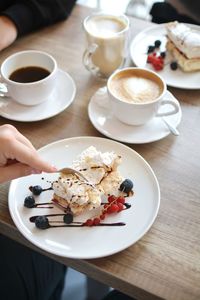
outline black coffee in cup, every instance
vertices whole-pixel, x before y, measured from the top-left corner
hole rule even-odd
[[[10,80],[21,83],[29,83],[41,80],[48,76],[50,73],[49,71],[43,68],[35,66],[29,66],[21,68],[20,68],[11,73],[11,74],[9,77]]]

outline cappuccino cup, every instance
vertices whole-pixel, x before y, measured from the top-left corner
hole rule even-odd
[[[1,95],[10,97],[15,101],[21,104],[29,106],[40,104],[48,99],[54,89],[57,71],[57,64],[55,60],[52,56],[45,52],[33,50],[24,51],[18,52],[12,55],[5,59],[1,66],[0,70],[1,76],[0,80],[1,84]]]
[[[124,65],[127,54],[128,31],[129,29],[129,19],[124,15],[116,15],[108,14],[100,12],[87,17],[83,22],[83,26],[86,38],[86,42],[87,44],[86,49],[83,55],[83,63],[86,68],[94,75],[101,78],[107,78],[117,69]]]
[[[107,93],[109,97],[109,106],[116,118],[122,122],[131,125],[143,125],[155,117],[159,117],[168,116],[177,113],[179,110],[179,105],[174,102],[170,99],[166,99],[165,95],[167,90],[164,80],[156,73],[147,69],[130,67],[115,71],[109,78],[107,82]],[[162,111],[163,105],[168,105],[169,110]],[[105,104],[101,104],[98,99],[99,105],[105,106]]]

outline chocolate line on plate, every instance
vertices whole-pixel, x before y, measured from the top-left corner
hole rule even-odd
[[[72,222],[71,224],[56,225],[52,225],[50,223],[48,228],[65,227],[91,227],[82,222]],[[94,226],[124,226],[127,224],[123,222],[117,222],[115,223],[100,223]],[[59,216],[63,216],[66,214],[49,214],[45,215],[42,215],[48,218],[49,217]],[[31,223],[35,223],[36,218],[40,216],[38,215],[28,218]],[[59,223],[62,221],[50,221],[53,223]]]
[[[52,185],[51,187],[44,189],[42,189],[42,192],[50,190],[53,190]],[[29,189],[32,193],[32,190],[33,186],[31,186],[30,185]]]

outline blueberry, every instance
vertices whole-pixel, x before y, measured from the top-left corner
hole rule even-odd
[[[123,192],[128,193],[132,190],[133,186],[133,182],[129,179],[125,179],[121,184],[119,190]]]
[[[157,40],[154,42],[155,48],[159,48],[161,44],[161,41],[159,40]]]
[[[176,61],[172,61],[174,62],[171,62],[170,67],[172,70],[176,70],[178,67],[178,65]]]
[[[40,229],[46,229],[50,227],[48,219],[46,216],[38,216],[35,220],[35,226]]]
[[[27,196],[24,201],[24,206],[28,208],[33,208],[35,204],[35,200],[33,196]]]
[[[64,215],[63,219],[64,223],[69,224],[73,222],[73,214],[70,212],[68,212],[68,213]]]
[[[164,51],[160,53],[160,56],[163,58],[167,57],[166,56],[166,51],[165,53]]]
[[[43,190],[41,186],[37,185],[36,186],[32,186],[31,189],[32,193],[35,195],[40,195],[42,191]]]
[[[154,52],[155,48],[155,46],[149,45],[151,46],[148,46],[147,54],[148,52],[148,54]]]

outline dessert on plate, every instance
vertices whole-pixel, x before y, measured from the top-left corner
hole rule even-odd
[[[184,72],[189,72],[196,71],[200,70],[200,31],[194,30],[187,25],[176,21],[175,22],[171,22],[166,25],[167,35],[168,40],[166,45],[166,49],[171,53],[172,57],[176,60],[178,64]]]
[[[82,173],[87,180],[87,181],[75,174],[66,175],[61,173],[58,179],[53,184],[53,188],[54,192],[53,201],[65,208],[70,210],[74,215],[78,215],[87,210],[91,210],[100,207],[103,195],[107,196],[112,195],[118,196],[121,193],[119,189],[123,179],[118,169],[122,158],[113,152],[99,152],[93,145],[82,152],[72,164],[72,168]]]

